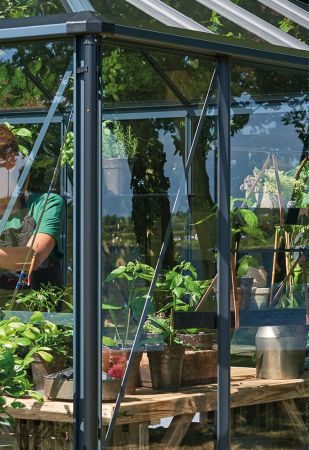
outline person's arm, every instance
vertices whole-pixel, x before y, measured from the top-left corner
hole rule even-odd
[[[25,266],[26,271],[29,267],[33,252],[30,251],[30,255],[28,256],[29,252],[29,247],[21,246],[23,247],[0,247],[0,266],[1,268],[13,271],[21,271],[25,264],[28,257],[28,262]]]
[[[32,236],[26,246],[28,247],[32,247],[32,249],[35,253],[35,255],[32,266],[32,270],[36,270],[47,258],[50,254],[54,248],[56,243],[55,239],[51,236],[45,233],[38,232],[36,236],[34,242]]]
[[[33,259],[32,270],[36,270],[46,259],[50,254],[54,248],[55,244],[55,239],[51,236],[45,233],[38,233],[33,244],[33,237],[28,241],[27,246],[15,247],[0,247],[0,268],[1,268],[13,271],[20,271],[23,269],[28,270]],[[30,249],[32,246],[32,252]]]

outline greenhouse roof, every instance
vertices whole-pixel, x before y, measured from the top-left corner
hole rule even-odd
[[[116,0],[34,0],[21,2],[17,0],[4,0],[0,16],[0,40],[5,41],[9,40],[51,38],[87,33],[104,34],[108,38],[139,43],[145,42],[149,45],[171,46],[186,49],[206,49],[211,54],[228,53],[235,57],[244,56],[250,59],[250,54],[255,51],[255,58],[262,60],[267,53],[266,60],[271,60],[271,54],[275,55],[274,63],[278,55],[282,55],[281,62],[288,61],[290,56],[301,59],[295,63],[305,65],[309,47],[309,12],[304,0],[189,0]]]

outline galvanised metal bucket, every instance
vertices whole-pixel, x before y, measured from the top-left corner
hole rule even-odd
[[[283,326],[267,326],[259,327],[256,336],[256,362],[257,378],[268,379],[292,379],[299,378],[303,372],[308,332],[307,326],[303,325],[285,325]]]

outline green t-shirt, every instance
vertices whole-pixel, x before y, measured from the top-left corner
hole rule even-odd
[[[26,200],[26,205],[29,216],[33,218],[37,225],[39,221],[44,207],[44,211],[41,222],[38,229],[38,232],[47,234],[55,238],[56,244],[50,256],[55,260],[58,261],[62,258],[63,252],[61,240],[61,236],[64,213],[64,200],[57,194],[50,194],[47,201],[46,205],[45,205],[47,194],[29,193]],[[12,214],[4,229],[13,228],[19,229],[26,211],[20,210]]]

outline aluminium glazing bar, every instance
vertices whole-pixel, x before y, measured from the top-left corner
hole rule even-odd
[[[218,254],[218,303],[217,307],[218,327],[218,349],[217,372],[218,381],[217,406],[217,445],[216,450],[230,450],[230,444],[230,336],[231,323],[230,304],[230,203],[230,155],[231,151],[230,144],[230,58],[227,56],[219,56],[219,90],[218,133],[219,142],[218,151]]]
[[[167,26],[178,27],[186,29],[204,32],[209,33],[213,33],[205,27],[191,19],[186,16],[175,9],[171,7],[159,0],[126,0],[126,1],[150,16],[154,18]]]
[[[215,11],[219,14],[255,35],[272,44],[294,48],[296,49],[309,50],[309,46],[261,19],[243,8],[235,4],[228,0],[195,0],[204,6]]]
[[[60,0],[67,12],[72,12],[91,11],[95,11],[90,1],[88,0]]]
[[[294,4],[292,4],[287,0],[257,0],[261,3],[277,12],[285,17],[289,18],[303,27],[309,30],[309,12],[307,12],[303,9]]]
[[[140,343],[143,331],[143,327],[146,320],[157,280],[160,273],[172,231],[172,216],[176,213],[182,196],[182,192],[186,190],[186,185],[188,177],[193,161],[195,153],[205,120],[207,109],[211,96],[211,92],[217,80],[217,67],[213,73],[206,95],[202,111],[192,142],[186,163],[184,171],[171,212],[171,217],[168,224],[157,262],[144,305],[136,332],[129,358],[121,384],[120,391],[117,398],[113,413],[107,432],[103,448],[104,450],[108,450],[111,438],[114,428],[121,403],[123,399],[128,378],[136,353],[140,347]]]

